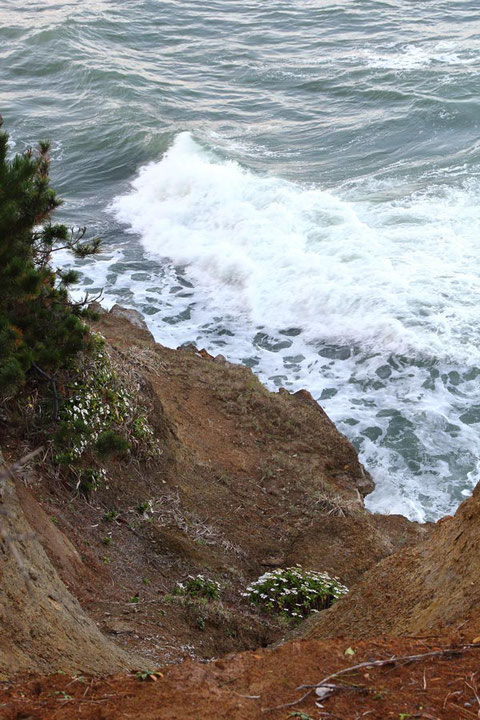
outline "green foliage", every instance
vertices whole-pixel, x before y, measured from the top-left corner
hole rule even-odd
[[[137,671],[135,675],[136,679],[140,681],[146,681],[151,678],[150,677],[150,673],[147,671]]]
[[[291,568],[279,569],[266,573],[248,587],[244,596],[249,598],[251,602],[268,612],[277,613],[285,617],[300,620],[313,612],[317,612],[328,607],[340,597],[348,592],[347,588],[339,582],[338,578],[332,578],[326,573],[311,571],[305,571],[299,566]]]
[[[60,423],[55,437],[56,445],[56,463],[72,466],[79,466],[87,455],[105,457],[111,455],[122,455],[132,452],[146,459],[155,457],[158,452],[152,428],[149,423],[143,408],[138,406],[135,396],[135,388],[127,386],[127,380],[116,371],[100,337],[93,334],[90,352],[83,359],[83,364],[73,369],[69,375],[70,380],[65,389],[66,396],[61,404],[59,413]],[[82,477],[81,488],[87,494],[91,489],[95,490],[102,477]]]
[[[50,264],[52,253],[59,248],[70,249],[76,256],[83,257],[98,252],[99,240],[84,242],[85,229],[76,232],[70,231],[63,225],[52,223],[52,214],[61,203],[49,182],[49,144],[42,141],[36,151],[30,150],[8,159],[8,135],[0,131],[0,398],[15,393],[32,369],[45,380],[45,373],[52,373],[67,366],[77,353],[88,345],[88,329],[81,319],[85,312],[84,304],[70,302],[68,295],[68,286],[77,279],[74,272],[54,271]]]
[[[204,598],[208,600],[215,600],[219,598],[221,586],[218,582],[199,574],[195,576],[188,576],[187,580],[184,583],[180,582],[176,584],[172,592],[175,595],[182,595],[194,598]]]
[[[91,492],[95,492],[106,479],[106,472],[104,468],[87,467],[80,473],[80,477],[78,483],[78,488],[83,495],[88,496]],[[69,458],[69,454],[64,455],[67,464],[68,466]]]
[[[143,501],[139,503],[136,507],[136,511],[141,515],[147,516],[148,512],[153,512],[153,508],[152,501],[148,500],[149,501]]]
[[[158,670],[153,671],[147,670],[143,670],[141,671],[137,671],[135,674],[136,679],[140,681],[156,681],[160,678],[164,677],[163,673]]]
[[[113,430],[109,429],[100,433],[95,444],[95,449],[102,458],[110,455],[121,455],[126,453],[129,448],[129,444],[127,440]]]
[[[198,616],[197,619],[196,623],[197,627],[200,631],[204,631],[206,625],[205,620],[206,619],[201,616]]]

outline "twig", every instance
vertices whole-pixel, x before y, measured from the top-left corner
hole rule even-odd
[[[477,684],[475,678],[476,673],[472,673],[469,678],[471,684],[469,684],[466,680],[465,682],[468,688],[470,688],[473,692],[476,700],[479,706],[480,706],[480,697],[479,697]]]
[[[460,690],[456,691],[453,691],[448,693],[445,698],[443,705],[443,709],[445,709],[448,703],[450,697],[459,696],[462,694],[462,691]]]
[[[305,694],[296,700],[291,702],[282,704],[277,706],[262,709],[262,712],[268,712],[276,710],[284,709],[295,706],[300,704],[310,696],[313,692],[313,688],[308,690]]]
[[[340,676],[351,672],[357,670],[369,667],[380,667],[388,665],[394,665],[400,662],[408,663],[413,662],[430,657],[439,657],[456,654],[460,654],[468,649],[480,649],[480,644],[470,644],[457,647],[452,647],[442,650],[419,654],[406,656],[393,656],[385,660],[368,661],[352,666],[343,669],[327,676],[318,683],[314,684],[308,684],[300,685],[297,689],[299,690],[307,688],[315,689],[325,684],[331,680]]]
[[[82,307],[86,305],[89,305],[94,302],[98,302],[102,298],[103,290],[102,290],[92,297],[90,293],[88,292],[85,293],[83,300],[75,302],[69,299],[68,305],[72,307]]]
[[[0,498],[4,491],[6,481],[9,477],[14,479],[16,474],[23,466],[42,452],[44,448],[41,446],[24,456],[12,465],[8,465],[5,463],[4,469],[0,471]]]
[[[106,702],[113,698],[118,699],[118,698],[127,697],[130,693],[114,693],[95,698],[74,697],[68,698],[57,698],[62,701],[61,706],[62,707],[66,704],[72,702],[81,703],[79,702],[87,703],[91,703]]]
[[[56,382],[53,378],[44,371],[37,365],[34,363],[32,363],[32,367],[44,378],[50,383],[52,389],[54,400],[54,420],[57,421],[59,420],[59,410],[58,393],[57,389]]]
[[[294,701],[277,706],[263,709],[262,712],[267,712],[292,707],[301,703],[317,689],[328,684],[332,680],[350,672],[366,668],[379,667],[401,663],[408,663],[415,662],[432,657],[445,657],[453,655],[457,655],[471,649],[480,649],[480,643],[452,647],[436,651],[408,656],[393,656],[385,660],[380,660],[368,661],[344,668],[325,677],[319,683],[311,684],[304,684],[297,687],[297,690],[308,689],[301,697]]]

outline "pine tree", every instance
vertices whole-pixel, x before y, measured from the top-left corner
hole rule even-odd
[[[61,202],[49,183],[49,144],[43,141],[34,152],[30,149],[9,159],[7,133],[0,131],[0,399],[16,392],[31,372],[50,377],[59,369],[67,366],[88,343],[88,329],[82,319],[86,311],[86,303],[74,303],[69,299],[68,286],[78,278],[74,271],[54,271],[50,263],[53,251],[66,247],[81,258],[99,251],[99,239],[88,242],[83,240],[85,228],[75,232],[60,224],[53,224],[51,218]]]

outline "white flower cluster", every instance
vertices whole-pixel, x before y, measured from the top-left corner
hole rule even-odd
[[[327,608],[340,597],[349,591],[336,577],[331,577],[328,573],[304,570],[299,566],[290,568],[280,569],[265,573],[247,587],[243,596],[249,598],[251,602],[270,612],[277,612],[284,616],[298,620],[305,617],[309,614]]]
[[[86,450],[93,448],[101,433],[110,428],[124,429],[130,440],[139,444],[154,445],[154,433],[145,414],[138,414],[134,396],[122,384],[121,380],[111,365],[108,355],[97,347],[94,357],[84,368],[80,378],[72,385],[70,398],[65,402],[61,411],[62,420],[68,428],[67,454],[71,462],[80,459]]]
[[[221,587],[220,583],[201,574],[195,576],[189,575],[185,582],[176,582],[173,593],[176,595],[188,595],[192,597],[205,597],[211,599],[217,599],[220,593]]]

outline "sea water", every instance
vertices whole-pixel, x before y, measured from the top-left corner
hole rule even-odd
[[[270,388],[309,389],[341,430],[351,439],[378,486],[366,502],[371,511],[398,512],[421,521],[452,511],[480,480],[480,232],[480,10],[475,2],[331,0],[238,0],[39,1],[0,0],[0,107],[14,152],[46,136],[52,139],[52,179],[65,203],[58,217],[104,237],[102,256],[78,263],[82,276],[76,293],[103,291],[106,305],[116,302],[141,310],[158,342],[174,347],[189,342],[250,366]]]

